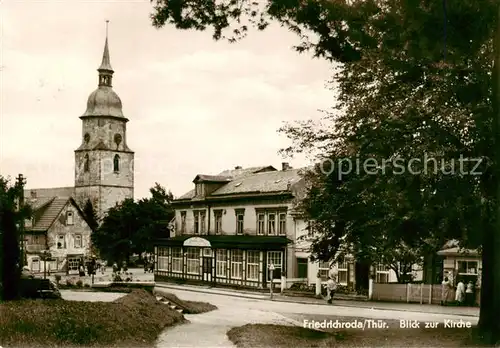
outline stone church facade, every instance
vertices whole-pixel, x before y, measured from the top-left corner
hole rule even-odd
[[[24,189],[25,200],[35,211],[34,218],[26,224],[25,235],[28,264],[30,267],[30,259],[37,260],[44,251],[57,256],[57,260],[52,260],[49,265],[66,265],[66,271],[70,271],[68,265],[74,265],[76,258],[86,258],[91,251],[88,225],[84,222],[77,224],[72,221],[82,218],[82,210],[88,200],[92,202],[98,216],[102,218],[110,208],[126,199],[134,197],[134,153],[127,145],[127,120],[122,111],[122,102],[112,88],[113,70],[111,66],[108,41],[106,37],[101,65],[98,69],[98,87],[88,97],[86,110],[80,118],[82,122],[82,133],[80,145],[75,151],[75,174],[74,186],[68,187]],[[69,243],[47,243],[53,239],[78,240],[77,245],[86,245],[77,249]],[[53,225],[63,223],[67,228],[57,228],[57,235],[52,236]],[[69,214],[75,219],[61,218],[61,214],[67,215],[66,209],[72,210]],[[43,268],[36,265],[36,269]],[[57,266],[58,271],[62,266]],[[81,252],[75,254],[75,250]]]

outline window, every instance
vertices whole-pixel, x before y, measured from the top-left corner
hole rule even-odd
[[[268,254],[268,259],[267,261],[268,265],[273,264],[275,269],[273,273],[274,277],[272,278],[277,279],[281,278],[282,262],[282,252],[280,251],[269,251]],[[268,273],[268,280],[269,278],[269,271]]]
[[[66,214],[66,225],[73,225],[74,223],[74,216],[72,211],[67,211]]]
[[[187,273],[190,274],[199,274],[200,270],[200,249],[196,248],[187,248]]]
[[[244,209],[235,209],[236,217],[236,233],[238,234],[242,234],[244,230]]]
[[[199,227],[200,229],[199,220],[199,212],[197,211],[193,211],[194,225],[194,234],[199,234]]]
[[[172,248],[172,254],[171,252],[172,260],[172,272],[181,273],[182,273],[183,258],[182,251],[180,247],[176,247],[178,248]]]
[[[181,234],[184,234],[186,230],[186,211],[181,211],[180,216],[181,214],[181,225],[180,230]]]
[[[205,215],[206,215],[205,211],[201,211],[200,214],[200,230],[201,234],[204,234],[206,231],[206,225],[205,227],[206,222]]]
[[[39,272],[40,270],[40,263],[38,258],[32,260],[31,269],[34,272]]]
[[[257,234],[259,235],[263,235],[265,231],[265,215],[266,214],[261,213],[257,214]]]
[[[82,248],[82,236],[80,234],[76,234],[74,237],[74,248]]]
[[[347,285],[348,281],[348,262],[344,261],[343,262],[339,262],[337,263],[338,279],[337,278],[338,283],[345,285]]]
[[[158,248],[157,265],[157,269],[159,270],[168,271],[168,270],[169,248],[160,248],[162,247]]]
[[[63,235],[58,235],[57,240],[57,249],[64,249],[65,247],[65,236]]]
[[[276,233],[276,223],[275,218],[276,220],[276,215],[273,213],[269,213],[268,216],[268,235],[275,235]]]
[[[258,280],[259,278],[259,272],[260,252],[258,251],[247,251],[247,260],[246,258],[247,264],[247,271],[246,271],[248,280]]]
[[[226,273],[227,267],[227,259],[226,250],[224,249],[221,249],[217,250],[216,271],[216,276],[219,277],[227,277],[227,271]]]
[[[470,274],[477,275],[478,273],[478,262],[476,261],[457,261],[458,274]]]
[[[376,267],[376,274],[375,281],[378,283],[388,283],[389,281],[389,274],[390,270],[387,266],[382,264],[378,264]]]
[[[89,133],[85,133],[84,137],[84,141],[87,145],[88,141],[89,143],[90,137]]]
[[[279,234],[282,235],[286,235],[286,213],[280,213],[279,216]]]
[[[118,154],[117,153],[114,157],[113,162],[113,169],[115,173],[119,172],[120,158]]]
[[[241,250],[231,250],[231,278],[234,279],[241,279],[243,271],[243,251]]]
[[[87,153],[84,158],[84,172],[89,172],[89,160],[90,162],[89,156]]]
[[[222,210],[216,210],[214,211],[215,225],[215,234],[221,234],[222,230]]]
[[[324,280],[328,279],[329,278],[330,268],[330,263],[329,261],[325,262],[324,261],[320,261],[318,267],[318,271],[321,279]]]

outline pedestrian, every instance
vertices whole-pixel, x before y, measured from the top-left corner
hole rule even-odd
[[[81,277],[85,276],[85,270],[83,264],[80,264],[79,269],[79,276]]]
[[[328,303],[332,303],[335,291],[337,287],[337,284],[335,280],[333,275],[332,274],[329,278],[329,279],[327,282],[327,286],[328,294],[327,292],[328,299]]]
[[[118,265],[116,261],[115,261],[112,266],[113,272],[113,273],[117,273],[118,271]]]
[[[466,304],[469,306],[474,306],[474,285],[472,281],[468,281],[470,282],[467,285],[466,292],[465,290]]]
[[[465,300],[465,285],[462,280],[463,279],[460,279],[458,284],[457,284],[455,297],[455,301],[456,301],[458,305],[463,305]]]
[[[442,282],[442,294],[441,305],[447,305],[448,300],[451,288],[452,288],[451,282],[450,282],[448,277],[445,277],[443,281]]]

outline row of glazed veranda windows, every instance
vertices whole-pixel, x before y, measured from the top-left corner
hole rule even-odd
[[[216,271],[216,277],[235,279],[242,279],[244,268],[246,271],[246,280],[259,280],[261,256],[261,251],[229,250],[229,257],[226,249],[218,249],[216,252],[216,263],[215,267]],[[175,273],[183,273],[183,257],[182,248],[178,247],[176,248],[158,248],[157,265],[157,271],[169,271]],[[203,249],[199,248],[186,248],[186,270],[187,274],[196,275],[201,275],[200,261]],[[267,251],[267,264],[273,264],[276,270],[281,270],[283,266],[283,251]],[[280,271],[275,271],[274,274],[280,274]],[[169,268],[169,257],[171,267]]]
[[[256,230],[258,235],[286,235],[286,218],[287,214],[284,212],[262,212],[257,214]],[[202,234],[206,233],[206,212],[203,210],[195,211],[193,213],[193,230],[194,234]],[[235,229],[237,234],[242,234],[244,231],[244,209],[235,209],[236,217],[236,224]],[[214,231],[216,235],[222,233],[222,222],[223,210],[214,210]],[[186,233],[186,211],[181,211],[181,216],[180,233],[182,234]]]

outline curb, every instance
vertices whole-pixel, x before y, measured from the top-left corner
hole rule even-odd
[[[217,295],[251,299],[256,300],[265,301],[269,301],[287,303],[292,303],[305,304],[317,306],[327,306],[327,303],[313,303],[305,301],[283,300],[284,299],[274,298],[273,299],[267,298],[255,297],[244,294],[239,294],[227,293],[227,294],[205,291],[210,289],[183,288],[179,287],[175,287],[164,284],[158,284],[157,282],[156,287],[160,287],[172,289],[177,290],[211,294]],[[455,316],[459,316],[479,318],[479,315],[460,313],[429,312],[424,310],[413,309],[387,308],[375,306],[370,307],[366,306],[362,306],[351,304],[343,304],[340,306],[345,307],[364,308],[372,310],[387,310],[403,312],[425,313],[430,314],[437,314]],[[346,300],[346,302],[357,302],[353,300],[350,301]],[[368,301],[361,301],[366,303],[370,301]]]

